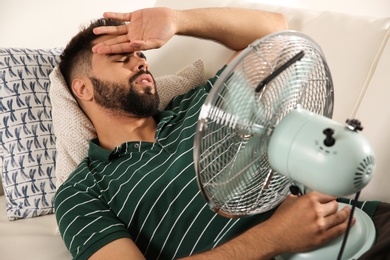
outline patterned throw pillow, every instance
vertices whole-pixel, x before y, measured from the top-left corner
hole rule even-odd
[[[6,209],[9,220],[13,220],[38,216],[53,213],[53,200],[56,189],[55,184],[56,180],[54,172],[56,153],[51,111],[51,103],[49,95],[49,75],[59,60],[60,49],[20,49],[2,48],[0,52],[0,154],[1,178],[6,199]]]

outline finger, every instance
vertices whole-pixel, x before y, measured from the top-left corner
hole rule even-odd
[[[92,51],[99,54],[105,54],[124,53],[132,52],[134,51],[132,47],[131,43],[127,42],[128,43],[124,43],[106,46],[103,45],[99,46],[98,45],[93,47]]]
[[[322,203],[322,206],[323,216],[326,217],[330,215],[335,214],[338,210],[338,204],[336,200],[332,200],[325,203]]]
[[[159,45],[152,42],[142,41],[134,41],[130,42],[127,42],[110,45],[107,45],[99,44],[93,47],[92,51],[99,54],[123,53],[127,52],[142,51],[157,48],[159,47]]]
[[[350,211],[351,210],[344,209],[343,210],[338,212],[339,213],[341,213],[342,211],[343,214],[340,214],[337,218],[332,220],[335,223],[339,222],[339,224],[332,225],[332,226],[328,228],[327,232],[326,232],[328,237],[331,239],[333,239],[345,233],[346,229],[347,229]],[[353,226],[356,222],[356,218],[352,218],[352,224]],[[340,216],[340,215],[344,215],[345,216]],[[347,213],[346,216],[344,214]]]
[[[128,30],[126,25],[122,25],[118,26],[103,26],[97,27],[93,29],[93,33],[97,35],[105,34],[116,35],[122,35],[127,34]]]
[[[325,220],[325,228],[327,229],[331,229],[340,225],[346,227],[351,211],[350,207],[346,206],[348,207],[345,207],[339,211],[326,217]]]
[[[318,192],[311,192],[313,193],[313,197],[314,195],[318,201],[318,202],[323,203],[327,203],[331,201],[333,201],[337,199],[337,197],[330,195]]]
[[[123,35],[121,36],[115,37],[111,39],[104,41],[93,46],[92,51],[94,52],[98,52],[97,50],[102,48],[100,47],[107,47],[116,45],[121,44],[125,44],[125,43],[129,44],[131,42],[128,38],[127,35]],[[104,48],[107,50],[108,50],[108,48]]]
[[[136,40],[132,41],[132,47],[139,50],[147,50],[159,48],[163,45],[161,41],[162,40],[154,39],[150,39],[148,40]]]
[[[131,12],[126,13],[114,12],[105,12],[102,17],[109,18],[122,21],[130,21],[131,19]]]

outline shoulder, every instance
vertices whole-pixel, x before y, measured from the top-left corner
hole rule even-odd
[[[225,65],[220,69],[217,72],[212,78],[208,79],[204,86],[209,92],[214,86],[217,81],[220,77],[221,75],[225,70],[228,65],[227,64]]]
[[[181,107],[187,108],[187,107],[191,106],[190,103],[202,104],[205,99],[210,91],[214,86],[221,74],[225,69],[227,65],[224,65],[215,75],[204,82],[204,83],[182,95],[175,97],[166,109],[173,110],[179,109],[179,111]]]
[[[54,199],[56,208],[61,203],[68,200],[70,197],[74,198],[78,198],[77,194],[87,191],[94,188],[96,182],[95,182],[94,178],[89,169],[88,164],[88,158],[85,158],[78,166],[69,176],[57,189],[56,195]]]
[[[82,163],[76,170],[58,189],[54,200],[55,212],[59,230],[66,245],[74,258],[86,259],[103,246],[119,238],[125,237],[130,238],[130,235],[125,226],[111,210],[109,206],[105,201],[101,193],[101,189],[98,185],[93,175],[90,171],[84,168]]]

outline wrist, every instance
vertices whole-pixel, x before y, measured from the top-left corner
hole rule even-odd
[[[190,27],[194,26],[193,25],[193,18],[191,18],[191,10],[180,10],[174,9],[174,22],[177,36],[178,35],[189,35],[191,30]]]

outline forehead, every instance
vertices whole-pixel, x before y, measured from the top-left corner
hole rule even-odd
[[[105,41],[108,40],[112,39],[116,37],[115,35],[104,35],[100,36],[92,41],[92,46],[93,46],[100,43]],[[92,53],[92,64],[97,63],[95,62],[106,58],[110,55],[102,54]]]
[[[116,35],[103,35],[96,38],[96,39],[92,41],[92,44],[95,45],[104,41],[112,39],[116,37]]]

